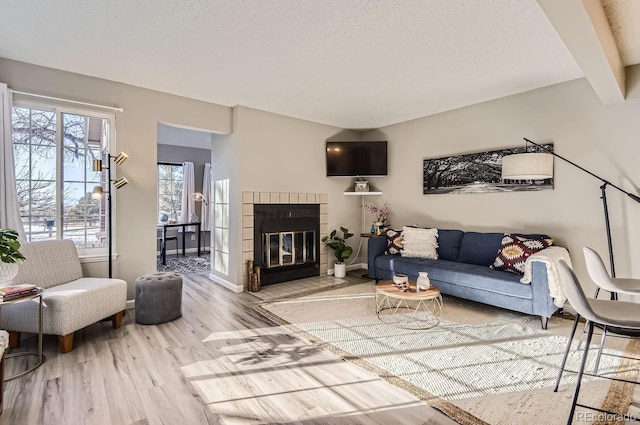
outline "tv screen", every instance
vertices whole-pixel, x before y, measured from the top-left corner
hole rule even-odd
[[[332,142],[326,141],[326,168],[328,177],[333,177],[346,176],[350,177],[357,176],[387,176],[387,141],[347,142]]]

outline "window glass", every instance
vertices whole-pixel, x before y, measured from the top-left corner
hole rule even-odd
[[[169,221],[181,222],[183,175],[183,166],[179,164],[158,164],[158,221],[163,222]]]
[[[79,250],[106,246],[106,199],[96,200],[90,198],[94,186],[102,185],[107,192],[106,171],[93,172],[93,159],[106,158],[106,150],[109,144],[109,130],[113,116],[94,116],[93,112],[85,114],[59,107],[27,107],[19,104],[12,108],[12,134],[19,208],[28,241],[50,239],[72,239]]]

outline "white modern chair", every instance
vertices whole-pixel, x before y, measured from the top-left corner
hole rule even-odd
[[[584,247],[583,250],[585,258],[587,270],[592,281],[598,286],[594,298],[598,298],[599,288],[609,292],[612,300],[617,300],[618,293],[633,295],[640,295],[640,279],[626,278],[612,278],[608,272],[602,259],[596,251],[588,247]],[[640,333],[617,330],[604,326],[602,334],[601,341],[595,366],[594,373],[597,373],[600,358],[608,331],[616,334],[628,336],[640,336]]]
[[[622,278],[612,278],[609,274],[601,257],[596,251],[589,247],[583,247],[587,270],[590,277],[597,287],[593,298],[597,298],[601,289],[607,291],[611,294],[611,300],[617,300],[617,294],[621,293],[633,295],[640,295],[640,279]],[[640,336],[640,332],[632,331],[628,329],[619,329],[603,326],[600,344],[594,368],[594,374],[597,374],[601,356],[607,334],[610,333],[622,336],[631,337]],[[566,348],[554,389],[557,392],[561,379],[570,348],[571,343],[574,337],[580,316],[577,316]],[[636,304],[638,309],[640,310],[640,304]],[[585,330],[587,329],[588,323],[585,323]]]
[[[600,288],[614,294],[621,293],[636,295],[640,295],[640,279],[624,278],[612,278],[609,274],[599,254],[594,249],[584,246],[583,250],[585,258],[587,270],[594,283]]]
[[[559,272],[563,291],[569,302],[579,316],[583,317],[588,321],[587,337],[579,368],[572,404],[567,424],[571,424],[577,406],[614,415],[623,415],[627,412],[611,412],[578,403],[581,382],[595,326],[614,328],[623,331],[640,332],[640,317],[638,317],[638,304],[629,302],[613,300],[588,299],[585,295],[580,284],[573,271],[566,262],[560,260]],[[637,382],[600,375],[601,378],[636,384]],[[577,324],[577,320],[571,332],[574,333]],[[571,344],[570,338],[567,346]]]

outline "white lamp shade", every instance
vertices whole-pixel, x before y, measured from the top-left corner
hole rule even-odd
[[[521,154],[507,155],[502,158],[502,179],[519,180],[537,180],[553,178],[553,155],[546,153],[523,153]]]

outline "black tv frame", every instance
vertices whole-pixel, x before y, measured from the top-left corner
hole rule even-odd
[[[382,177],[388,175],[388,141],[326,141],[325,149],[326,171],[327,177]],[[340,149],[336,152],[334,149]]]

